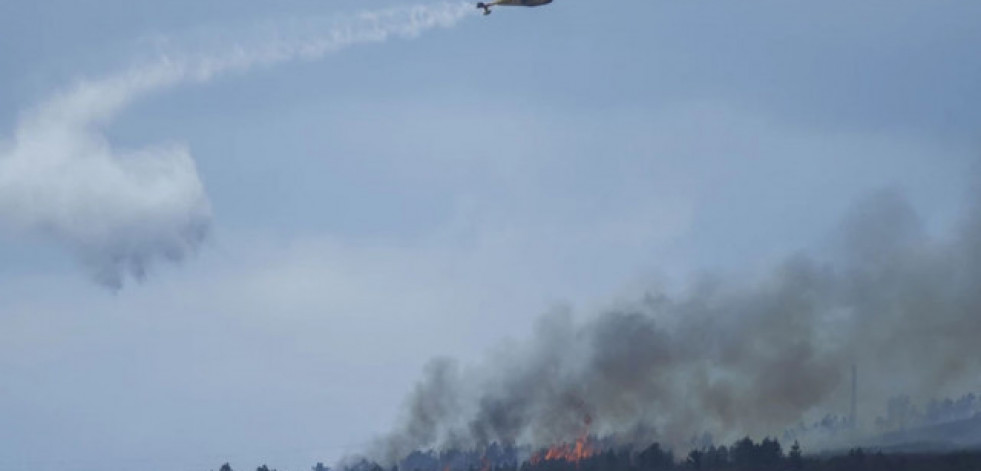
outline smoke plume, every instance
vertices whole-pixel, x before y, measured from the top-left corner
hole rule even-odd
[[[205,54],[173,50],[122,72],[96,80],[82,81],[23,114],[7,144],[0,140],[0,228],[51,238],[73,251],[100,283],[118,290],[129,276],[141,280],[152,263],[160,259],[179,261],[194,252],[206,237],[212,220],[210,202],[189,150],[183,145],[152,145],[139,149],[115,148],[103,132],[110,121],[136,99],[182,84],[206,82],[222,74],[301,59],[313,60],[340,49],[360,43],[381,42],[393,37],[410,38],[435,27],[449,27],[473,11],[472,5],[460,3],[439,3],[431,5],[397,8],[339,18],[270,23],[254,30],[230,34],[240,40],[224,42]]]
[[[508,346],[482,366],[463,374],[451,360],[435,361],[411,396],[400,426],[378,443],[378,456],[394,461],[414,449],[450,447],[483,447],[492,442],[541,446],[572,442],[588,428],[589,433],[635,444],[656,440],[676,446],[688,446],[694,437],[709,433],[718,440],[730,440],[748,434],[773,436],[810,418],[849,410],[851,364],[857,364],[861,372],[860,409],[883,405],[891,394],[903,393],[923,398],[977,387],[981,345],[981,213],[970,214],[951,237],[942,240],[929,237],[915,213],[899,192],[885,190],[855,204],[836,235],[839,251],[824,262],[800,255],[785,260],[764,276],[735,279],[708,275],[680,296],[655,289],[579,323],[566,311],[542,316],[527,344]]]

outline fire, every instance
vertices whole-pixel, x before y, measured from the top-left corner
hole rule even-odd
[[[596,451],[586,438],[580,438],[573,444],[563,444],[554,446],[547,449],[532,456],[530,460],[532,464],[537,464],[543,461],[554,461],[558,460],[570,462],[578,462],[595,454]]]
[[[589,428],[591,424],[591,418],[587,414],[584,420],[584,430],[573,444],[562,444],[553,446],[545,450],[534,454],[530,459],[531,464],[535,465],[545,461],[563,461],[576,463],[584,459],[591,457],[597,453],[597,449],[591,442],[589,435]]]

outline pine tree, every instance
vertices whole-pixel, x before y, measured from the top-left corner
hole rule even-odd
[[[789,462],[791,469],[795,470],[799,470],[803,469],[803,458],[801,448],[798,441],[795,440],[792,446],[788,455]]]

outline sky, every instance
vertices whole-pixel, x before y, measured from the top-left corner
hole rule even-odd
[[[474,363],[506,341],[525,338],[540,314],[567,306],[581,316],[654,285],[682,290],[702,272],[751,275],[794,253],[829,255],[842,215],[864,195],[885,189],[902,192],[933,234],[945,235],[975,198],[981,127],[980,3],[954,0],[779,1],[564,0],[536,9],[498,9],[489,18],[460,3],[435,3],[406,16],[406,3],[383,0],[190,1],[17,0],[0,3],[0,378],[0,470],[214,469],[227,460],[242,470],[263,463],[292,471],[359,451],[398,419],[404,397],[429,359],[443,355]]]

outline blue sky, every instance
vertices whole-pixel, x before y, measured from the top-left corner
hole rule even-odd
[[[392,423],[424,362],[438,354],[473,361],[506,339],[523,337],[538,314],[567,303],[586,316],[591,309],[658,283],[680,290],[700,271],[754,273],[798,250],[827,253],[841,216],[858,197],[883,188],[899,188],[937,235],[946,232],[972,197],[981,127],[980,3],[963,1],[904,0],[853,2],[558,0],[550,7],[500,10],[490,17],[464,16],[453,27],[429,29],[415,38],[354,45],[311,60],[282,60],[219,73],[207,81],[179,80],[141,95],[96,127],[115,150],[166,149],[192,174],[114,194],[114,186],[70,173],[30,182],[32,198],[0,201],[0,412],[0,469],[199,469],[229,460],[243,468],[265,462],[294,470],[353,451]],[[238,46],[252,51],[275,38],[299,41],[327,33],[331,18],[401,5],[388,0],[187,1],[53,0],[3,2],[0,10],[0,158],[9,158],[21,126],[47,104],[78,87],[152,63],[164,54],[208,55]],[[167,243],[184,209],[211,228],[199,245],[179,246],[184,260],[173,264],[152,250],[147,278],[114,291],[99,284],[93,269],[118,245]],[[89,186],[108,189],[106,205],[88,206],[71,197],[36,211],[51,192]],[[147,196],[140,209],[165,212],[159,218],[129,213],[128,202]],[[12,167],[0,166],[0,181],[15,189]],[[143,225],[117,224],[117,210]],[[50,230],[51,220],[70,221],[61,232]],[[57,136],[39,148],[58,153]],[[154,203],[181,201],[177,211]]]

